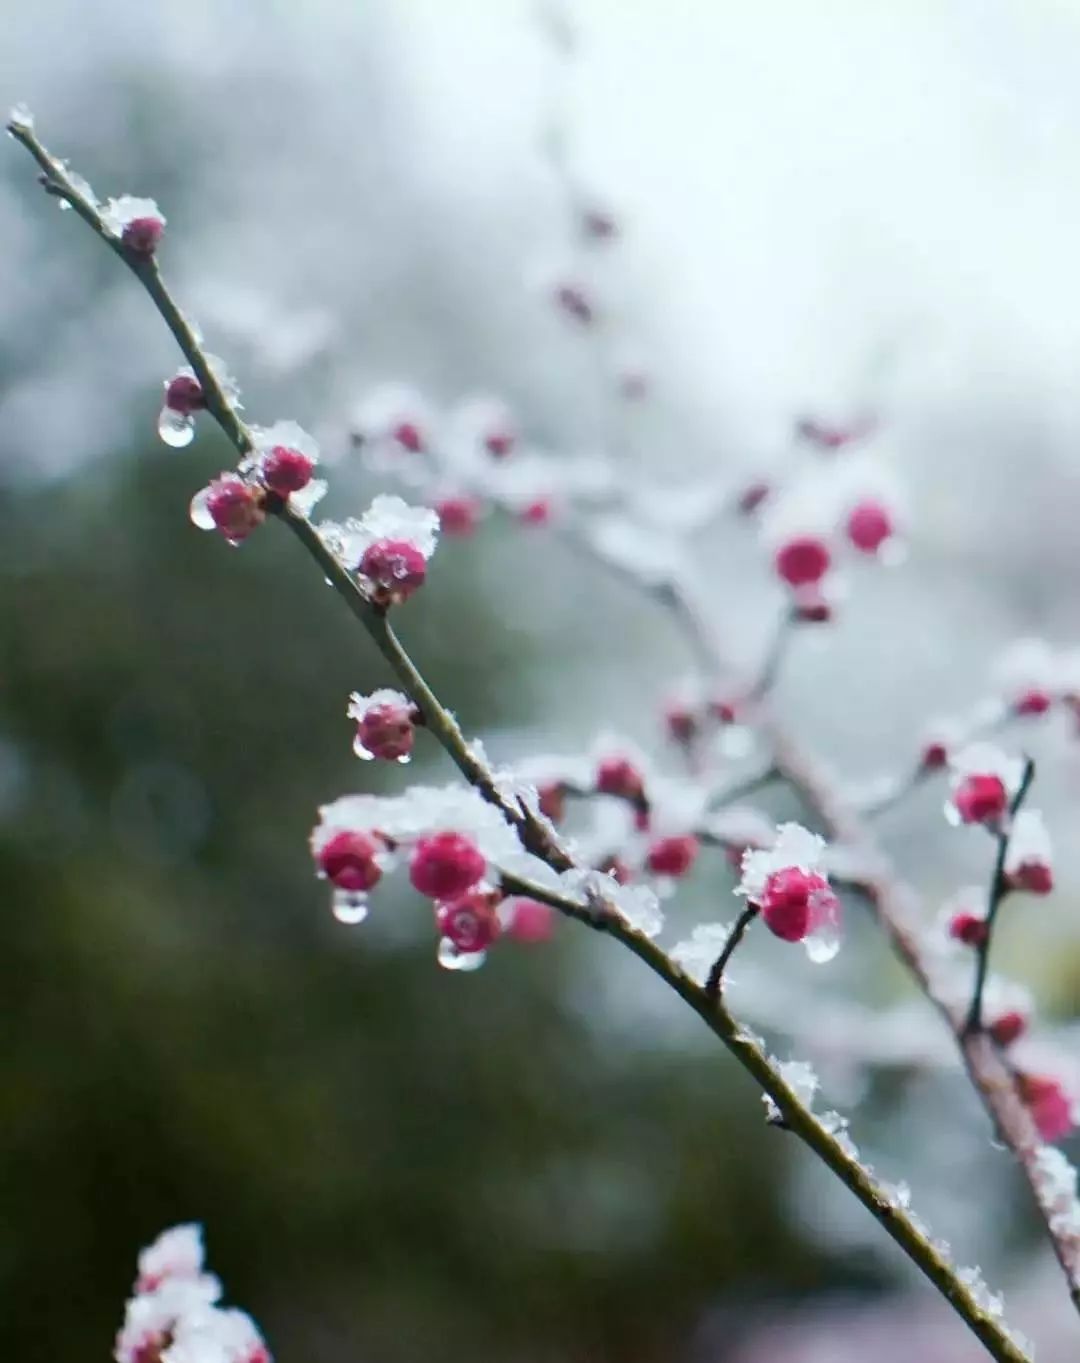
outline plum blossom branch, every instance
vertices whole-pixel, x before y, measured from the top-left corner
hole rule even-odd
[[[851,881],[862,894],[899,960],[948,1026],[959,1049],[966,1072],[998,1134],[1019,1164],[1053,1249],[1065,1275],[1074,1307],[1080,1312],[1080,1239],[1056,1218],[1045,1203],[1044,1143],[1012,1069],[988,1037],[965,1028],[965,1018],[938,994],[919,941],[918,897],[892,866],[866,825],[867,813],[851,803],[832,774],[779,723],[763,699],[753,719],[772,756],[771,767],[816,815],[824,831],[847,853],[851,864],[862,869]],[[669,584],[664,593],[648,593],[667,606],[706,677],[719,678],[728,670],[711,626],[695,597],[682,581]],[[628,573],[623,578],[640,589],[641,585]]]
[[[818,1118],[776,1061],[742,1028],[720,1000],[709,995],[643,932],[632,926],[596,881],[581,900],[519,877],[504,874],[504,885],[554,906],[571,917],[603,929],[623,944],[693,1009],[767,1095],[785,1123],[840,1179],[953,1307],[994,1358],[1006,1363],[1029,1363],[1028,1355],[919,1222],[863,1166],[840,1125]],[[455,762],[465,778],[517,833],[522,844],[556,872],[574,869],[574,862],[543,820],[501,783],[464,736],[456,721],[432,690],[393,631],[384,608],[366,594],[308,519],[284,498],[267,498],[267,511],[287,526],[387,660],[429,729]],[[65,168],[39,142],[28,119],[21,116],[10,120],[7,131],[30,153],[41,168],[47,190],[67,202],[124,261],[146,289],[203,388],[206,408],[242,457],[251,453],[255,442],[214,370],[196,333],[171,296],[152,257],[140,253],[113,236],[97,206]],[[672,589],[671,604],[689,623],[703,662],[714,665],[717,653],[683,592]],[[813,793],[816,784],[776,734],[777,766],[792,783]],[[816,800],[825,821],[842,827],[844,820],[829,812],[829,799]]]
[[[981,939],[976,948],[976,974],[971,1003],[964,1030],[968,1034],[980,1031],[983,1024],[983,1004],[993,932],[998,912],[1010,888],[1006,872],[1006,864],[1015,818],[1025,800],[1034,778],[1035,768],[1033,760],[1028,758],[1025,762],[1022,778],[1009,807],[1009,818],[1003,822],[996,834],[997,851],[991,880],[988,910]]]

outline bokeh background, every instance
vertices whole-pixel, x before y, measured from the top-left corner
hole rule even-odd
[[[806,1363],[866,1356],[966,1361],[980,1352],[845,1194],[763,1121],[753,1089],[635,963],[568,926],[541,948],[506,947],[475,977],[438,972],[423,905],[387,894],[361,931],[333,922],[304,845],[317,804],[350,789],[397,788],[406,775],[361,769],[349,752],[344,697],[387,681],[376,657],[286,538],[267,532],[236,553],[189,526],[187,500],[229,457],[209,428],[183,453],[156,442],[160,384],[177,360],[147,301],[90,234],[43,196],[13,143],[0,164],[0,877],[3,922],[0,1099],[0,1354],[29,1362],[108,1357],[139,1246],[175,1220],[200,1219],[231,1299],[256,1315],[280,1358],[322,1363],[446,1359]],[[297,418],[337,457],[329,514],[356,511],[370,491],[345,439],[350,410],[379,382],[408,379],[439,405],[479,389],[507,397],[530,440],[572,458],[603,448],[631,477],[744,479],[791,455],[794,419],[879,414],[875,448],[908,484],[911,553],[902,568],[858,574],[836,627],[797,642],[777,697],[793,724],[855,778],[903,763],[924,720],[985,694],[993,654],[1018,633],[1080,641],[1077,528],[1080,505],[1080,174],[1080,7],[1073,3],[568,2],[575,54],[560,58],[526,0],[309,0],[305,5],[44,0],[5,10],[0,96],[29,103],[43,138],[105,193],[153,194],[169,216],[165,272],[241,381],[253,419]],[[666,619],[538,531],[492,521],[475,541],[447,545],[402,631],[438,690],[499,759],[582,747],[612,724],[652,743],[662,696],[689,662]],[[1009,1298],[1009,1318],[1052,1360],[1071,1357],[1071,1317],[1007,1160],[936,1046],[871,1069],[844,1055],[842,1011],[824,1048],[814,1020],[841,1004],[887,1010],[921,1038],[926,1018],[855,913],[846,950],[824,976],[765,941],[747,946],[759,995],[745,1004],[783,1053],[820,1053],[826,1087],[882,1176],[911,1182],[915,1207]],[[1075,840],[1080,760],[1061,717],[1018,739],[1040,760],[1039,798],[1061,851],[1057,893],[1006,922],[1000,958],[1037,993],[1047,1028],[1068,1025],[1080,1003]],[[542,151],[557,116],[574,174],[621,225],[599,281],[620,347],[652,377],[650,401],[614,426],[594,348],[550,308],[549,286],[574,253],[565,195]],[[779,604],[751,530],[724,523],[696,546],[717,628],[738,661],[755,658]],[[988,874],[986,845],[945,829],[938,789],[889,816],[885,837],[935,907],[958,886]],[[676,932],[729,911],[729,872],[707,862],[672,912]],[[448,775],[425,747],[416,778]]]

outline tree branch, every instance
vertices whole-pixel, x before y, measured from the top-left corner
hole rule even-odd
[[[952,1306],[1000,1363],[1031,1363],[995,1317],[982,1307],[920,1226],[875,1183],[866,1169],[800,1100],[776,1066],[719,1001],[712,998],[672,962],[661,948],[627,923],[615,904],[603,899],[593,907],[518,877],[504,876],[507,887],[549,903],[570,916],[606,930],[646,964],[694,1010],[780,1110],[785,1123],[843,1182]],[[540,820],[500,789],[494,774],[469,746],[455,720],[437,698],[393,632],[385,613],[371,603],[353,578],[329,550],[307,518],[285,506],[276,515],[290,529],[392,667],[431,730],[465,776],[517,829],[523,845],[557,870],[567,869],[573,862]],[[109,233],[96,206],[86,198],[25,122],[11,121],[6,130],[27,149],[41,167],[48,191],[66,200],[84,221],[120,256],[144,286],[203,388],[208,410],[241,456],[252,450],[252,438],[217,379],[195,333],[167,289],[155,261],[138,258]],[[670,599],[678,614],[685,614],[702,661],[716,662],[716,651],[680,592],[672,590]],[[781,758],[778,765],[794,783],[790,763]],[[595,920],[594,907],[604,912],[602,925]]]

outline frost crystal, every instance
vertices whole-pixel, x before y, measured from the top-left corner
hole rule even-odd
[[[812,1109],[813,1099],[820,1086],[820,1081],[812,1066],[807,1061],[789,1060],[776,1065],[780,1075],[793,1091],[801,1104],[808,1109]]]
[[[311,846],[316,856],[335,834],[344,831],[379,832],[396,843],[410,844],[432,832],[449,831],[458,832],[472,839],[487,861],[499,864],[521,860],[522,849],[515,833],[497,809],[485,801],[474,788],[462,786],[432,787],[416,786],[402,795],[386,797],[367,795],[346,796],[319,809],[320,822],[312,833]]]
[[[700,924],[692,930],[691,937],[676,944],[669,954],[672,961],[700,986],[705,984],[712,966],[722,952],[730,937],[732,925],[723,923]]]
[[[311,512],[328,491],[328,483],[321,479],[312,479],[304,488],[291,494],[289,498],[289,503],[292,509],[302,515],[309,516]]]
[[[832,1135],[847,1156],[853,1160],[859,1160],[859,1151],[848,1131],[848,1119],[835,1110],[829,1110],[818,1117],[819,1123],[828,1133]]]
[[[163,224],[166,220],[154,200],[124,195],[117,198],[110,198],[101,211],[102,224],[110,236],[120,238],[125,228],[134,221],[146,218],[159,220]]]
[[[662,929],[664,920],[657,894],[647,886],[639,884],[621,885],[609,872],[575,867],[560,874],[559,881],[563,889],[573,895],[583,897],[587,903],[611,904],[631,928],[650,938],[655,937]]]
[[[1003,1296],[993,1293],[988,1287],[978,1266],[969,1268],[962,1267],[957,1270],[957,1276],[963,1285],[968,1289],[979,1308],[996,1320],[1002,1316],[1004,1309]]]
[[[1048,1217],[1051,1228],[1057,1236],[1073,1240],[1077,1253],[1073,1257],[1074,1264],[1080,1251],[1080,1203],[1077,1196],[1078,1170],[1060,1151],[1050,1145],[1043,1145],[1034,1157],[1036,1187],[1040,1203]]]

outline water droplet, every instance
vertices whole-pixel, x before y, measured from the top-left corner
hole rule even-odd
[[[841,943],[841,936],[839,925],[833,922],[825,922],[804,939],[804,945],[810,961],[815,964],[825,964],[832,960],[838,953]]]
[[[159,416],[157,429],[159,436],[165,444],[173,448],[183,448],[190,444],[194,436],[194,420],[192,416],[176,412],[167,407],[163,407]]]
[[[344,925],[353,926],[363,922],[368,915],[368,903],[365,893],[337,889],[334,893],[332,903],[332,912],[335,919]]]
[[[408,765],[411,759],[411,754],[403,754],[395,759],[398,764],[403,765]]]
[[[462,952],[449,938],[440,938],[437,956],[439,965],[449,970],[471,971],[480,967],[484,962],[486,953],[482,951],[478,952]]]
[[[209,510],[210,488],[206,487],[195,494],[190,504],[189,515],[192,522],[197,528],[208,531],[215,529],[215,523]]]

